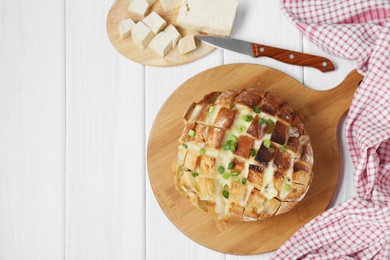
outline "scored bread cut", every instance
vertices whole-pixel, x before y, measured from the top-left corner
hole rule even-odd
[[[184,114],[184,128],[179,140],[178,154],[173,163],[173,171],[175,187],[180,193],[188,198],[192,204],[214,215],[217,219],[227,221],[250,221],[261,220],[290,211],[306,194],[313,178],[313,152],[309,136],[301,119],[291,106],[274,94],[256,88],[242,89],[237,88],[221,92],[214,92],[207,94],[200,102],[192,103]]]

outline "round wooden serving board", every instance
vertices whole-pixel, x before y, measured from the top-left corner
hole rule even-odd
[[[162,58],[148,47],[143,50],[139,49],[133,42],[131,36],[121,40],[118,29],[118,25],[120,21],[127,18],[131,18],[136,22],[142,20],[142,18],[132,15],[127,11],[129,6],[130,0],[116,0],[110,10],[107,17],[107,31],[109,39],[116,50],[127,58],[134,61],[145,65],[156,66],[173,66],[191,62],[204,56],[211,52],[215,48],[196,40],[197,49],[193,51],[183,55],[178,52],[178,48],[177,46],[172,50],[163,58]],[[157,13],[169,24],[173,24],[178,30],[182,37],[197,33],[178,27],[176,23],[176,18],[180,8],[177,8],[169,12],[165,13],[159,1],[158,1],[149,8],[147,15],[154,10]]]
[[[283,73],[267,67],[250,64],[233,64],[213,68],[205,71],[188,80],[175,91],[167,100],[156,117],[150,136],[148,147],[148,169],[150,182],[154,193],[161,207],[173,224],[191,239],[211,249],[229,254],[250,255],[263,253],[277,249],[303,225],[324,211],[327,207],[335,190],[339,173],[339,156],[337,136],[337,130],[339,121],[344,112],[349,108],[353,95],[362,77],[355,71],[351,72],[340,85],[330,91],[318,91],[310,90],[294,79]],[[223,223],[215,221],[211,215],[193,206],[188,199],[184,198],[175,190],[171,165],[177,153],[178,139],[183,128],[182,116],[188,106],[194,101],[198,101],[208,92],[225,90],[239,86],[243,88],[257,87],[271,92],[278,95],[290,104],[301,117],[310,136],[314,153],[314,179],[308,192],[302,201],[290,212],[262,221],[237,223],[233,222]]]

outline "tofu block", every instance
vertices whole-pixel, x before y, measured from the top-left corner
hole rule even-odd
[[[150,48],[160,56],[163,57],[172,49],[172,44],[171,40],[165,32],[161,32],[158,34],[152,39],[149,45]]]
[[[235,17],[238,4],[237,0],[184,0],[177,18],[177,22],[181,27],[190,30],[200,31],[212,35],[217,35],[226,36],[230,35]]]
[[[150,30],[152,29],[148,28],[145,24],[144,25],[141,21],[137,23],[131,32],[134,43],[141,49],[143,49],[147,47],[147,46],[154,36],[154,33]]]
[[[192,51],[196,49],[196,47],[195,40],[193,35],[189,35],[187,36],[186,36],[181,39],[180,40],[178,44],[179,52],[180,54],[184,54]]]
[[[165,20],[155,12],[154,11],[151,13],[142,20],[142,22],[152,30],[154,34],[158,34],[166,25],[167,24]]]
[[[131,30],[133,29],[135,25],[134,21],[130,18],[126,19],[125,19],[121,21],[120,20],[119,27],[119,32],[121,39],[123,39],[127,37],[131,34]]]
[[[172,24],[169,24],[164,30],[164,31],[171,40],[172,44],[172,48],[174,48],[177,44],[179,40],[181,37],[180,33],[177,30]]]
[[[164,12],[168,12],[178,7],[179,7],[182,2],[182,0],[160,0],[160,2],[164,10]]]
[[[148,10],[150,6],[150,4],[145,0],[131,0],[131,1],[128,8],[128,12],[139,17],[144,17]]]

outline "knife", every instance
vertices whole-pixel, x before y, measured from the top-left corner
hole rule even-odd
[[[262,57],[268,57],[288,64],[304,66],[316,68],[322,72],[325,72],[334,70],[334,65],[328,58],[303,53],[279,48],[269,46],[261,44],[253,43],[228,37],[218,36],[203,36],[197,35],[196,38],[203,42],[218,48],[243,54],[251,56],[255,58]]]

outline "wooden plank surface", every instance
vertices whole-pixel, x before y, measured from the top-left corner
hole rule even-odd
[[[65,209],[64,205],[65,141],[65,92],[64,49],[65,45],[64,30],[64,2],[60,0],[41,0],[37,6],[37,1],[18,1],[0,1],[0,69],[1,73],[0,84],[0,259],[32,259],[57,260],[64,259],[64,219]]]
[[[91,0],[84,1],[67,1],[66,18],[67,47],[66,52],[67,56],[66,131],[67,146],[66,159],[66,259],[95,259],[143,259],[145,255],[145,220],[144,138],[144,111],[143,67],[127,60],[116,53],[109,42],[105,30],[105,20],[111,1],[98,2]]]
[[[169,68],[142,67],[120,56],[111,46],[106,33],[106,16],[114,0],[95,1],[55,0],[30,1],[24,0],[0,1],[0,68],[2,72],[0,82],[0,259],[83,259],[223,259],[236,260],[242,257],[221,254],[201,246],[186,237],[170,223],[159,207],[151,191],[145,170],[145,141],[152,123],[162,103],[181,83],[202,70],[225,63],[248,62],[262,64],[276,68],[313,88],[327,89],[339,82],[353,66],[352,62],[332,58],[338,68],[333,74],[321,74],[312,69],[289,66],[269,59],[256,59],[226,52],[216,51],[198,61],[184,66]],[[280,14],[278,1],[256,0],[241,0],[232,36],[267,44],[317,54],[322,53],[305,40],[297,30]],[[347,153],[342,153],[346,161],[342,167],[344,174],[335,204],[354,195],[352,180],[353,168]],[[270,254],[244,258],[247,259],[267,259]]]

